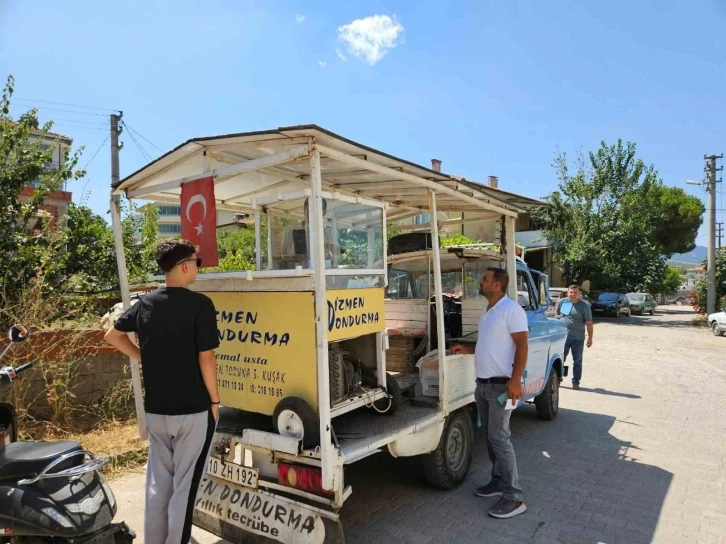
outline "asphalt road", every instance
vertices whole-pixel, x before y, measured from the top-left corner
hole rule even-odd
[[[686,307],[662,307],[654,317],[598,318],[595,327],[595,345],[585,352],[582,390],[572,391],[567,380],[562,384],[559,417],[553,422],[539,421],[530,405],[517,410],[512,418],[513,439],[528,512],[512,520],[496,520],[487,516],[487,508],[497,499],[480,499],[473,496],[474,487],[487,481],[490,468],[482,438],[478,436],[472,469],[466,480],[458,489],[445,493],[427,486],[416,459],[395,459],[380,453],[347,468],[346,481],[354,491],[341,513],[348,543],[394,542],[422,544],[443,543],[565,543],[569,544],[620,543],[726,543],[726,449],[726,423],[723,391],[726,386],[726,338],[714,338],[707,329],[690,325],[695,315]],[[144,476],[133,476],[113,483],[120,507],[119,517],[142,533]],[[197,528],[192,539],[201,544],[224,542]]]

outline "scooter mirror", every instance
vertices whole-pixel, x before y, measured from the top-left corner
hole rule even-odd
[[[20,343],[25,341],[29,335],[29,330],[23,325],[19,324],[15,324],[10,328],[9,333],[9,338],[12,343]]]

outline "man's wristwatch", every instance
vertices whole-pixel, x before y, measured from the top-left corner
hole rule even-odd
[[[212,405],[219,405],[220,403],[220,401],[215,401],[217,402],[211,402]]]

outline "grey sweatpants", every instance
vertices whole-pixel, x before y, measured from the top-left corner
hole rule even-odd
[[[149,544],[186,544],[190,541],[193,509],[195,499],[216,425],[212,412],[211,410],[195,414],[170,416],[148,413],[146,418],[149,438],[149,453],[147,469],[147,481],[144,529],[144,543]]]
[[[506,391],[506,384],[483,384],[477,383],[475,393],[475,399],[482,427],[486,435],[486,440],[489,459],[492,465],[491,482],[499,485],[503,497],[511,500],[522,501],[522,490],[519,484],[515,452],[511,440],[511,434],[509,423],[512,410],[507,410],[498,402],[497,397]]]

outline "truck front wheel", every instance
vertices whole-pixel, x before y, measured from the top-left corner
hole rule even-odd
[[[468,473],[471,464],[473,452],[474,430],[472,419],[464,410],[459,410],[449,416],[437,448],[432,452],[423,456],[422,460],[425,476],[429,483],[435,487],[447,490],[457,487],[465,478]]]
[[[556,368],[551,367],[549,378],[544,390],[534,400],[538,417],[544,420],[554,420],[557,416],[559,405],[559,381]]]

